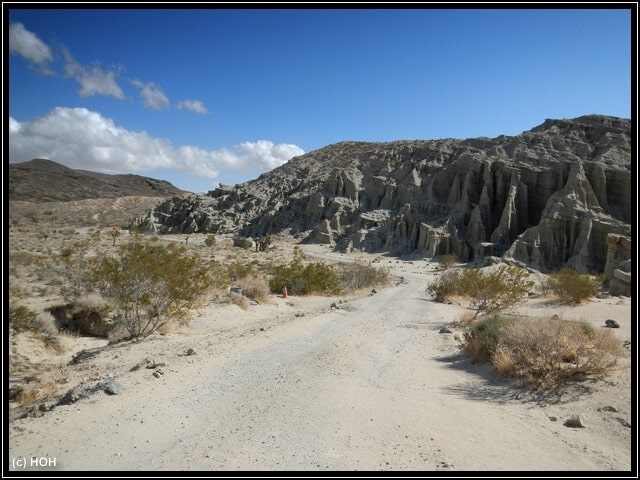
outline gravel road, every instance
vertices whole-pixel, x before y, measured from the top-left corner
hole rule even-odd
[[[24,419],[23,435],[15,435],[11,443],[11,457],[56,456],[58,469],[81,470],[187,471],[192,470],[466,470],[604,470],[628,468],[628,451],[615,454],[584,434],[585,429],[569,429],[549,419],[550,409],[514,399],[518,392],[490,375],[486,366],[473,365],[461,354],[453,335],[439,333],[440,328],[455,319],[443,317],[424,292],[424,281],[408,274],[407,282],[317,313],[286,324],[274,324],[259,336],[245,337],[182,365],[176,373],[116,396],[101,396],[57,409],[41,419]]]

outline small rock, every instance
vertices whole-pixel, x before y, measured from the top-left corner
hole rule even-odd
[[[161,373],[157,371],[154,371],[153,374],[154,377],[159,378],[161,377]]]
[[[443,334],[444,333],[454,333],[451,330],[446,327],[442,327],[439,331],[439,333]]]
[[[338,309],[340,308],[335,302],[331,304],[330,309]]]
[[[598,408],[598,411],[618,412],[618,409],[615,407],[610,405],[604,407]]]
[[[551,317],[551,320],[560,320],[560,318],[557,314],[553,314]]]
[[[627,428],[632,428],[631,424],[627,421],[624,419],[619,417],[615,419],[623,426]]]
[[[196,355],[197,353],[195,349],[191,348],[189,348],[188,350],[187,348],[186,355]]]
[[[44,402],[46,403],[41,403],[39,406],[39,410],[43,412],[49,411],[53,409],[55,407],[55,403],[49,402]]]
[[[116,381],[112,381],[109,385],[108,384],[105,390],[106,393],[111,395],[115,395],[119,394],[122,390],[122,386],[120,382]]]
[[[376,289],[374,289],[376,288],[372,289],[371,293],[374,294],[378,293]]]
[[[605,322],[605,326],[609,328],[620,328],[620,326],[618,322],[612,319],[607,319]]]
[[[549,420],[553,422],[557,421],[557,417],[553,416],[551,416],[550,415]]]
[[[580,414],[578,415],[572,415],[569,419],[565,421],[564,425],[568,427],[575,428],[585,428],[586,418],[586,416]]]
[[[259,330],[264,332],[265,330],[265,328],[264,327],[260,327],[260,329]]]

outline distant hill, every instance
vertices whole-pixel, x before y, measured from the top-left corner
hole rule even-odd
[[[70,201],[89,199],[115,198],[129,196],[166,197],[186,193],[166,181],[130,174],[123,174],[113,175],[69,168],[53,161],[42,159],[36,159],[26,162],[9,164],[9,200],[37,202]]]

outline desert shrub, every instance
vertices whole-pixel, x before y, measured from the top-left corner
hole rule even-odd
[[[23,305],[10,305],[9,310],[9,326],[17,331],[37,331],[39,327],[36,321],[38,314],[34,311]]]
[[[459,284],[461,273],[459,270],[448,270],[443,273],[427,287],[427,291],[432,295],[437,302],[445,302],[451,298],[459,294],[460,287]]]
[[[526,280],[528,273],[524,268],[502,266],[490,273],[484,273],[478,268],[465,269],[457,283],[459,293],[470,298],[471,304],[477,308],[476,316],[481,313],[497,313],[524,301],[524,296],[534,283]]]
[[[474,321],[476,317],[474,313],[470,311],[465,311],[459,315],[458,322],[461,325],[468,325]]]
[[[287,266],[278,266],[272,267],[271,278],[269,285],[272,292],[277,293],[282,292],[285,286],[289,294],[298,295],[304,295],[313,293],[324,294],[335,294],[339,293],[340,289],[338,276],[332,266],[319,262],[311,263],[305,266],[300,261],[295,261]]]
[[[233,243],[234,247],[236,247],[246,249],[253,249],[254,245],[254,242],[249,238],[237,236],[233,238]]]
[[[207,247],[211,247],[216,245],[216,237],[213,235],[208,235],[205,239],[205,241],[204,242]]]
[[[236,282],[237,287],[242,287],[243,295],[254,300],[262,300],[267,298],[270,291],[268,282],[264,278],[253,275],[247,275]]]
[[[252,275],[256,275],[255,264],[254,262],[244,264],[246,263],[235,262],[226,266],[226,274],[230,282],[235,282],[242,278]]]
[[[623,353],[620,341],[608,330],[598,330],[586,322],[563,321],[548,319],[524,319],[505,326],[500,330],[498,343],[492,361],[499,373],[519,378],[533,386],[541,388],[550,388],[565,380],[577,377],[593,376],[598,377],[606,375],[616,363],[617,358]]]
[[[453,254],[445,254],[440,257],[439,264],[440,268],[446,270],[451,267],[458,263],[458,259],[457,255]]]
[[[54,268],[54,276],[61,281],[54,282],[59,294],[67,304],[74,304],[84,295],[92,289],[91,282],[89,275],[89,269],[88,262],[81,247],[76,245],[64,247],[61,252],[58,261]]]
[[[477,362],[485,362],[491,359],[499,343],[501,336],[501,331],[508,325],[514,322],[515,319],[495,314],[483,318],[470,324],[464,333],[463,340],[463,349]]]
[[[121,246],[119,257],[105,256],[94,261],[90,269],[90,275],[93,286],[114,308],[114,322],[124,326],[133,338],[146,337],[175,319],[185,321],[188,310],[199,305],[212,283],[207,266],[202,265],[198,257],[189,255],[185,247],[172,244],[167,247],[134,242]]]
[[[346,292],[374,286],[387,284],[389,281],[389,273],[388,269],[376,267],[369,265],[357,263],[340,263],[335,266],[338,277],[339,287],[341,291]]]
[[[247,310],[250,306],[250,302],[249,298],[241,294],[233,292],[232,291],[229,295],[230,302],[233,304],[238,306],[244,310]]]
[[[562,300],[569,303],[580,303],[597,294],[601,284],[600,280],[589,275],[581,274],[577,271],[568,267],[557,272],[550,274],[549,283],[550,290]]]

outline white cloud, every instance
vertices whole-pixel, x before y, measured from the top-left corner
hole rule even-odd
[[[178,109],[183,109],[191,111],[196,113],[205,114],[209,113],[207,109],[201,101],[197,100],[184,100],[186,101],[181,101],[177,103]]]
[[[43,73],[52,73],[48,68],[48,62],[53,61],[53,55],[49,46],[43,42],[33,33],[25,29],[24,25],[20,23],[11,23],[9,26],[9,47],[10,53],[15,53],[20,55],[39,67]]]
[[[170,105],[169,99],[158,85],[152,82],[145,83],[135,80],[130,83],[142,90],[140,94],[144,105],[148,108],[159,111],[164,109],[168,109]]]
[[[36,158],[46,158],[73,168],[113,173],[140,173],[158,168],[173,169],[200,177],[217,178],[221,171],[247,172],[252,171],[265,172],[285,163],[294,156],[300,155],[305,152],[295,145],[285,144],[276,145],[267,140],[244,142],[230,149],[207,150],[196,146],[186,146],[174,147],[169,141],[153,137],[146,132],[131,131],[117,125],[110,119],[84,108],[56,107],[47,114],[30,122],[21,122],[9,117],[9,162],[27,161]]]
[[[97,94],[109,96],[112,96],[118,99],[124,99],[125,95],[117,83],[116,78],[120,72],[113,70],[104,71],[98,64],[91,67],[87,67],[77,63],[67,49],[63,49],[63,53],[66,62],[65,67],[65,72],[67,76],[75,79],[82,86],[78,94],[82,97],[89,97]]]

